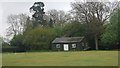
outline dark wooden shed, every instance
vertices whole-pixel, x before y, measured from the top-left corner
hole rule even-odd
[[[57,51],[74,51],[85,50],[89,48],[86,41],[84,37],[62,37],[60,38],[56,38],[56,39],[52,41],[52,50]]]

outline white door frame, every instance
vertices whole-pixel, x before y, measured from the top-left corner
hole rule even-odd
[[[69,51],[69,45],[68,44],[64,44],[63,47],[64,47],[64,51]]]

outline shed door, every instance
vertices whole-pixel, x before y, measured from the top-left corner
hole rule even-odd
[[[68,51],[69,49],[69,48],[68,44],[64,44],[64,51]]]

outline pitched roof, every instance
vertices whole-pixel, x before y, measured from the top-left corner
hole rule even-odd
[[[82,41],[84,37],[62,37],[60,38],[56,38],[56,39],[51,42],[53,43],[68,43],[77,42],[81,42]]]

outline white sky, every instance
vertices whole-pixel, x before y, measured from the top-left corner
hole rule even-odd
[[[16,14],[25,13],[30,14],[29,9],[34,3],[35,2],[41,1],[44,2],[45,6],[44,9],[45,7],[45,11],[52,9],[62,10],[67,11],[71,10],[70,3],[75,1],[73,0],[0,0],[0,36],[1,36],[5,37],[6,29],[8,26],[7,21],[6,23],[8,15],[12,14]]]
[[[6,20],[7,22],[7,16],[11,14],[16,14],[25,13],[30,14],[29,9],[34,3],[35,2],[41,1],[44,2],[45,6],[45,11],[49,10],[50,9],[54,9],[67,11],[71,10],[70,2],[71,3],[72,2],[79,1],[83,1],[81,0],[0,0],[0,36],[1,36],[5,37],[6,29],[8,26]],[[116,0],[110,0],[111,1],[118,1]],[[95,0],[91,0],[93,1]],[[104,0],[102,0],[104,1],[106,0]],[[109,0],[107,0],[108,2]]]

